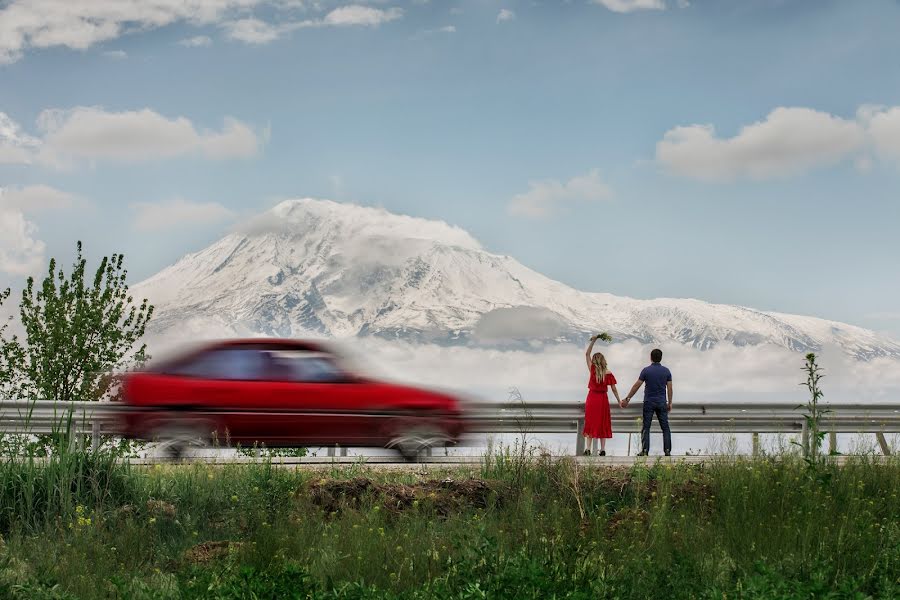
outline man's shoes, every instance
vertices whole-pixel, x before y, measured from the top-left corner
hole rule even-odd
[[[642,451],[638,453],[637,456],[648,456],[648,452],[646,451]]]
[[[671,453],[669,452],[665,452],[665,456],[671,456]]]
[[[606,454],[605,450],[601,450],[598,455],[599,456],[606,456]]]

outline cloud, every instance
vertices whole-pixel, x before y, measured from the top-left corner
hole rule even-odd
[[[884,159],[892,161],[900,165],[900,106],[889,108],[862,107],[859,112],[859,118],[868,124],[868,128],[876,153]]]
[[[518,387],[527,401],[577,402],[584,400],[588,375],[584,360],[585,347],[566,344],[545,346],[539,351],[489,347],[447,346],[365,337],[333,341],[359,370],[375,377],[456,390],[483,400],[503,401],[511,387]],[[793,406],[807,402],[807,391],[801,386],[803,354],[774,346],[741,347],[722,345],[710,350],[700,350],[674,343],[663,345],[663,361],[673,372],[676,410],[679,401],[704,402],[728,401],[742,403],[783,402]],[[861,398],[861,402],[891,401],[900,391],[900,360],[881,357],[867,362],[855,360],[836,349],[827,349],[818,355],[826,376],[823,382],[826,402],[838,402],[843,397]],[[176,347],[186,342],[251,334],[245,331],[237,332],[215,315],[197,313],[163,335],[151,333],[150,352],[156,355],[156,348]],[[625,393],[649,360],[650,347],[632,340],[600,347],[617,379],[620,393]]]
[[[0,271],[10,274],[17,275],[30,274],[35,272],[43,266],[44,259],[45,245],[41,240],[36,239],[37,228],[35,224],[27,220],[21,211],[8,209],[0,207]]]
[[[398,8],[381,9],[360,5],[350,5],[337,8],[328,13],[323,20],[321,24],[332,26],[368,26],[372,27],[401,18],[403,14],[402,9]]]
[[[234,218],[236,213],[216,202],[195,203],[179,199],[156,203],[135,203],[131,205],[135,212],[134,227],[140,231],[155,231],[168,230],[185,226],[210,224],[217,223]]]
[[[334,9],[321,18],[279,23],[270,23],[253,17],[227,22],[222,25],[229,39],[257,45],[267,44],[276,40],[286,34],[299,29],[327,27],[375,27],[402,17],[403,11],[399,8],[380,9],[361,5],[350,5]]]
[[[82,50],[104,41],[115,39],[127,32],[158,28],[178,22],[186,22],[193,25],[205,25],[219,22],[227,16],[269,2],[263,0],[10,0],[0,11],[0,63],[9,63],[17,61],[28,48],[65,47]]]
[[[9,117],[6,113],[0,112],[0,164],[27,164],[32,162],[35,149],[40,146],[40,140],[24,133],[18,124]]]
[[[419,39],[435,35],[446,34],[453,34],[457,31],[455,26],[451,25],[447,25],[439,28],[429,29],[423,30],[416,33],[415,35],[411,36],[411,39]]]
[[[0,189],[0,209],[14,210],[26,213],[67,209],[73,206],[76,196],[44,184],[26,186],[13,186]]]
[[[503,8],[499,12],[496,18],[496,21],[498,24],[510,21],[515,19],[516,15],[514,11],[510,9]]]
[[[712,125],[694,125],[677,127],[667,132],[656,147],[656,160],[672,173],[704,181],[730,181],[743,178],[761,180],[787,176],[805,172],[811,169],[835,164],[863,149],[867,141],[865,127],[857,120],[848,120],[823,112],[807,108],[788,108],[780,107],[775,109],[762,121],[743,127],[736,136],[729,138],[718,138]],[[873,129],[883,114],[886,118],[879,123],[885,150],[891,146],[890,111],[872,116]]]
[[[158,28],[177,23],[199,26],[221,25],[232,39],[258,44],[276,39],[285,32],[304,27],[333,26],[375,26],[402,17],[403,11],[399,8],[380,9],[360,4],[353,4],[332,9],[323,18],[294,21],[289,20],[291,11],[321,10],[321,3],[306,3],[293,0],[9,0],[0,10],[0,64],[16,62],[28,49],[59,47],[83,50],[102,42],[116,39],[127,33]],[[275,19],[288,19],[283,22],[269,24],[252,17],[252,9],[265,6],[274,7]],[[198,41],[196,45],[206,45],[206,41]],[[195,40],[203,40],[204,36],[198,36]]]
[[[286,30],[282,27],[274,26],[256,18],[247,18],[223,24],[228,38],[250,44],[265,44],[275,40]]]
[[[508,388],[517,386],[528,401],[583,401],[588,376],[584,361],[584,347],[564,344],[546,347],[539,352],[458,346],[450,347],[363,338],[353,340],[347,350],[360,356],[361,361],[373,374],[421,384],[459,389],[487,400],[505,400]],[[664,345],[663,363],[673,370],[676,404],[681,399],[687,401],[785,402],[797,405],[806,401],[806,391],[801,387],[803,354],[772,346],[745,348],[724,345],[705,352],[676,344]],[[888,401],[900,391],[900,361],[886,358],[865,362],[857,361],[838,351],[827,351],[819,356],[827,377],[823,381],[827,401],[836,401],[848,394],[870,401]],[[600,347],[619,382],[620,393],[627,391],[649,359],[651,347],[630,341]]]
[[[29,214],[51,210],[60,210],[72,207],[75,196],[46,185],[32,185],[0,188],[0,271],[12,275],[26,275],[33,274],[44,267],[45,243],[36,237],[38,229],[35,223],[25,217]]]
[[[249,126],[233,118],[226,118],[221,131],[198,131],[186,117],[170,119],[148,109],[135,111],[109,112],[97,107],[78,107],[67,110],[53,109],[44,111],[39,115],[38,124],[44,135],[41,145],[36,154],[37,159],[46,164],[65,167],[74,162],[104,160],[115,162],[136,162],[196,154],[211,159],[247,158],[258,154],[261,139]]]
[[[548,309],[541,307],[518,306],[494,309],[482,315],[473,330],[474,335],[481,340],[492,341],[532,340],[539,339],[553,339],[563,334],[567,329],[567,324],[561,316]]]
[[[201,35],[180,40],[178,44],[182,46],[195,48],[198,47],[204,47],[212,45],[212,40],[209,36]]]
[[[513,197],[508,206],[509,212],[514,215],[526,217],[537,218],[550,215],[559,205],[574,201],[597,201],[607,199],[612,196],[612,190],[601,180],[598,169],[593,169],[588,174],[575,177],[564,183],[554,180],[537,181],[529,183],[529,191]]]
[[[665,10],[666,7],[663,0],[592,0],[593,3],[601,5],[614,12],[621,13],[627,13],[642,10]]]

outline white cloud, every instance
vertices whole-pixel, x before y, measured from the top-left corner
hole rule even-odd
[[[115,60],[125,60],[128,56],[127,52],[120,50],[110,50],[112,51],[107,51],[102,54],[106,57]]]
[[[505,400],[507,389],[517,386],[528,401],[582,401],[586,392],[587,374],[584,361],[584,347],[568,345],[548,346],[537,352],[459,346],[448,347],[362,338],[353,340],[346,350],[359,357],[373,374],[422,384],[460,389],[486,400]],[[806,401],[806,391],[801,387],[803,354],[768,345],[747,348],[725,345],[703,351],[672,343],[661,346],[664,351],[663,361],[673,372],[676,400],[704,401],[773,402],[802,403]],[[900,360],[881,358],[866,362],[854,360],[838,350],[826,350],[819,354],[820,363],[825,367],[825,401],[838,401],[848,393],[866,402],[891,400],[900,389]],[[601,347],[617,380],[620,393],[626,392],[646,364],[652,347],[630,341]]]
[[[185,226],[211,224],[229,220],[235,217],[234,212],[218,203],[213,202],[201,203],[195,203],[179,199],[157,203],[132,203],[132,208],[135,212],[134,228],[141,231],[154,231],[167,230]]]
[[[127,33],[163,27],[177,22],[195,26],[222,25],[233,39],[258,44],[273,40],[285,32],[304,27],[331,26],[374,26],[400,18],[404,12],[399,8],[382,9],[356,4],[334,8],[322,18],[299,21],[289,21],[291,11],[322,10],[322,3],[306,3],[293,0],[9,0],[0,10],[0,64],[16,62],[28,49],[60,47],[82,50],[102,42],[116,39]],[[275,7],[275,18],[288,20],[270,25],[251,16],[253,9],[262,6]],[[196,45],[205,45],[204,36],[198,36]]]
[[[7,209],[0,207],[0,271],[13,275],[32,274],[42,267],[44,261],[45,243],[35,238],[37,229],[35,224],[25,219],[24,214],[18,210]]]
[[[513,197],[508,206],[509,212],[514,215],[535,218],[546,216],[550,214],[561,204],[574,201],[597,201],[607,199],[612,196],[612,190],[601,180],[598,169],[593,169],[588,174],[575,177],[564,183],[554,180],[537,181],[529,183],[529,191]]]
[[[900,105],[889,108],[881,108],[863,107],[860,111],[860,118],[868,123],[868,128],[876,151],[882,158],[900,163]]]
[[[401,18],[403,14],[402,9],[398,8],[381,9],[360,5],[351,5],[337,8],[328,13],[323,20],[321,24],[335,26],[375,26]]]
[[[204,47],[212,45],[212,40],[209,36],[201,35],[180,40],[178,44],[182,46],[195,48],[198,47]]]
[[[743,127],[737,135],[731,138],[718,138],[712,125],[694,125],[677,127],[667,132],[656,148],[656,160],[672,173],[705,181],[727,181],[743,178],[760,180],[796,174],[818,167],[832,165],[861,150],[866,143],[866,129],[856,120],[846,120],[827,113],[806,108],[788,108],[780,107],[775,109],[762,121]]]
[[[13,186],[0,189],[0,210],[15,210],[24,213],[66,209],[72,207],[75,200],[75,196],[47,185],[39,184],[27,186]]]
[[[283,27],[272,25],[256,18],[248,18],[226,23],[222,26],[225,28],[226,34],[230,39],[239,41],[250,44],[265,44],[276,40],[282,33],[287,30]]]
[[[39,115],[38,123],[44,134],[43,142],[38,154],[39,159],[47,164],[62,166],[81,160],[106,160],[118,162],[133,162],[196,154],[213,159],[244,158],[252,156],[258,152],[260,139],[249,126],[235,119],[226,118],[222,131],[198,131],[186,117],[169,119],[149,109],[136,111],[110,112],[94,107],[78,107],[70,110],[46,110]]]
[[[516,15],[514,11],[510,9],[503,8],[499,12],[496,18],[496,22],[499,23],[507,22],[515,19]]]
[[[0,271],[13,275],[31,275],[44,267],[45,243],[36,237],[37,225],[25,217],[28,214],[51,210],[59,210],[71,207],[75,199],[73,195],[45,185],[30,185],[32,186],[0,188]]]
[[[548,309],[541,307],[518,306],[494,309],[482,315],[476,324],[473,331],[476,338],[487,341],[493,340],[500,341],[543,339],[552,339],[563,334],[567,329],[567,324],[561,316]]]
[[[62,46],[74,49],[85,49],[97,43],[114,39],[127,32],[156,28],[179,22],[201,25],[219,22],[228,15],[266,3],[266,0],[12,0],[0,10],[0,63],[15,62],[28,48],[45,48]]]
[[[266,44],[276,40],[286,34],[299,29],[325,27],[376,27],[384,23],[401,18],[403,14],[402,9],[396,8],[381,9],[359,5],[351,5],[333,9],[322,18],[278,23],[271,23],[252,17],[223,23],[222,26],[230,39],[256,45]]]
[[[6,114],[0,111],[0,164],[27,164],[32,162],[34,150],[40,145],[40,140],[24,133],[18,124]]]
[[[664,10],[666,7],[663,0],[592,0],[593,3],[602,5],[611,11],[619,13],[627,13],[642,10]]]
[[[413,35],[410,39],[419,39],[435,35],[444,34],[452,34],[457,32],[456,27],[452,25],[448,25],[439,28],[422,30]]]

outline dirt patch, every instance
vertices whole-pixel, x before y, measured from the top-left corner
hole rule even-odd
[[[611,516],[607,523],[606,530],[607,537],[611,538],[624,531],[629,531],[637,529],[642,530],[647,527],[650,519],[649,513],[645,510],[639,508],[629,507],[617,511]]]
[[[675,503],[690,501],[698,501],[704,506],[713,499],[713,490],[706,482],[694,480],[690,480],[672,487],[672,498]]]
[[[359,477],[348,480],[320,480],[311,484],[308,489],[310,500],[327,512],[337,512],[345,508],[359,508],[365,502],[374,502],[391,512],[398,512],[421,506],[433,508],[438,514],[446,515],[472,508],[486,508],[500,499],[505,486],[500,482],[475,479],[456,479],[430,480],[410,484],[376,483],[367,478]]]
[[[309,492],[312,502],[321,507],[327,512],[335,512],[344,507],[358,508],[363,500],[375,492],[376,486],[370,479],[362,477],[358,477],[348,480],[321,479],[309,485]]]
[[[227,557],[231,551],[236,550],[242,545],[240,542],[222,541],[207,541],[194,546],[186,551],[183,558],[187,562],[195,564],[204,564]]]
[[[172,504],[164,501],[151,499],[147,501],[146,505],[147,513],[153,517],[162,518],[175,519],[177,514],[176,507]]]

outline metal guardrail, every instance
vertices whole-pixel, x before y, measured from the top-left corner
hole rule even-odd
[[[758,452],[758,433],[800,433],[802,448],[809,449],[809,434],[803,410],[787,403],[739,404],[722,402],[712,403],[675,403],[668,420],[674,433],[754,433],[754,453]],[[75,402],[0,400],[0,433],[50,434],[63,432],[92,436],[92,448],[97,448],[102,437],[116,435],[119,416],[135,409],[127,405],[105,402]],[[486,402],[468,404],[466,415],[472,432],[489,433],[572,433],[576,435],[576,452],[580,455],[584,448],[584,438],[580,435],[584,421],[584,402],[530,402],[526,403]],[[884,433],[900,433],[900,404],[890,403],[854,404],[853,403],[823,404],[822,430],[829,433],[830,447],[834,450],[836,433],[874,433],[885,456],[891,454]],[[638,433],[641,429],[642,403],[634,403],[625,409],[612,408],[612,423],[616,433]]]

